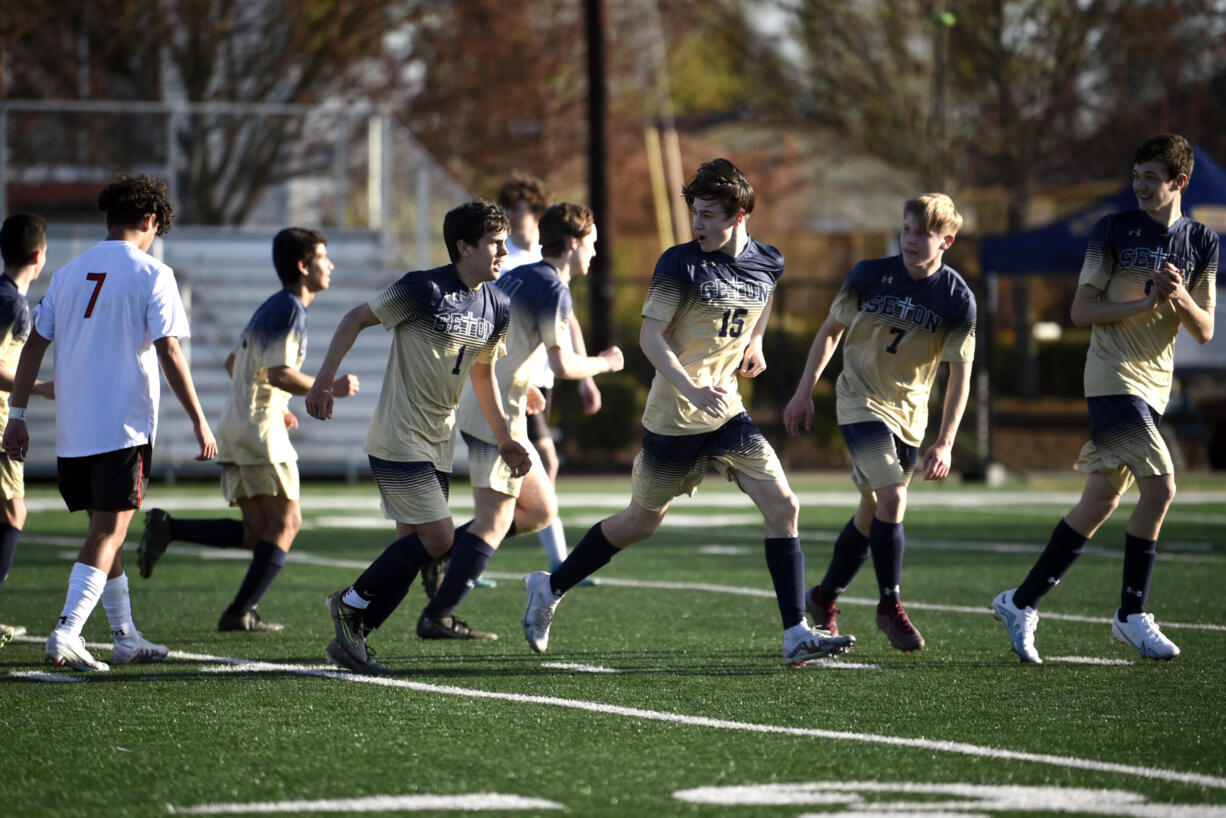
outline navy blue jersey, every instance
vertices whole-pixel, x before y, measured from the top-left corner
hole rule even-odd
[[[15,371],[22,349],[30,334],[32,323],[27,298],[18,289],[13,280],[6,275],[0,275],[0,367]],[[9,393],[0,391],[0,426],[7,422],[9,410]]]

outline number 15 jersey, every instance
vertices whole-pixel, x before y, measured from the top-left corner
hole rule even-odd
[[[509,325],[510,311],[507,296],[488,284],[470,290],[461,280],[453,265],[408,274],[372,299],[368,305],[386,329],[393,332],[393,342],[377,406],[368,431],[364,452],[380,459],[399,462],[431,462],[439,471],[451,471],[455,438],[455,409],[474,362],[492,364],[498,355]]]
[[[752,238],[736,259],[721,252],[703,253],[697,240],[670,248],[658,260],[642,311],[642,316],[667,322],[664,338],[694,382],[701,386],[722,387],[732,393],[729,408],[722,418],[714,418],[693,405],[658,371],[654,378],[644,411],[643,426],[652,433],[675,436],[700,434],[720,428],[728,419],[745,411],[735,378],[753,331],[784,269],[784,259],[779,250]]]
[[[976,299],[961,276],[946,264],[930,277],[913,280],[900,256],[862,261],[852,270],[831,307],[830,316],[848,327],[843,343],[844,368],[836,383],[836,411],[839,425],[879,420],[908,445],[920,446],[926,430],[930,389],[942,361],[970,362],[975,354]]]

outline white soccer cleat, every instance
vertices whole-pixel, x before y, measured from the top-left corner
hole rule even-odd
[[[1010,638],[1012,649],[1018,654],[1021,661],[1025,663],[1042,664],[1041,659],[1034,644],[1034,635],[1039,619],[1038,611],[1031,607],[1019,608],[1012,601],[1016,588],[1001,592],[993,601],[990,606],[995,618],[1006,625]]]
[[[1154,621],[1153,615],[1145,612],[1129,615],[1124,623],[1119,620],[1119,609],[1112,617],[1112,634],[1117,641],[1130,645],[1139,652],[1142,657],[1157,660],[1170,660],[1180,655],[1180,649],[1162,633]]]
[[[524,578],[524,586],[528,596],[527,608],[522,622],[526,639],[530,647],[537,653],[544,653],[548,646],[550,626],[556,608],[562,597],[555,595],[550,585],[550,573],[543,571],[537,571]]]
[[[45,650],[45,662],[58,667],[66,667],[85,672],[102,672],[111,670],[109,665],[94,658],[85,647],[79,635],[72,635],[65,631],[54,630],[48,638]]]
[[[116,638],[113,643],[112,664],[123,664],[159,662],[166,658],[169,649],[165,646],[153,643],[146,639],[140,632],[136,632]]]
[[[800,666],[811,660],[840,655],[855,647],[855,636],[848,634],[836,635],[832,636],[822,630],[806,627],[802,629],[789,629],[784,633],[783,648],[783,657],[789,666]]]

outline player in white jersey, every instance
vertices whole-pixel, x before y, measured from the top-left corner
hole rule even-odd
[[[900,586],[905,538],[903,524],[908,488],[927,426],[929,394],[941,363],[948,362],[949,375],[939,431],[923,457],[924,480],[944,479],[950,471],[952,447],[968,396],[975,342],[976,300],[959,274],[942,261],[963,221],[949,197],[940,193],[916,196],[904,204],[899,256],[861,261],[850,273],[813,342],[799,384],[782,417],[792,436],[810,428],[814,412],[812,392],[843,337],[843,368],[836,385],[838,422],[853,459],[853,480],[862,494],[858,509],[837,539],[825,578],[806,594],[806,606],[819,629],[837,634],[835,599],[846,589],[871,552],[879,594],[876,623],[895,648],[908,653],[924,649],[925,641],[901,605]]]
[[[783,657],[794,666],[817,657],[840,653],[855,645],[852,635],[830,637],[809,628],[804,612],[804,559],[797,534],[799,506],[774,451],[745,411],[737,386],[737,374],[753,378],[766,369],[761,347],[775,285],[783,270],[782,253],[748,236],[747,222],[756,199],[746,176],[728,160],[718,159],[703,164],[682,191],[692,212],[696,240],[667,250],[657,263],[644,306],[640,345],[656,372],[644,412],[645,439],[632,473],[633,498],[625,510],[593,525],[555,572],[535,572],[524,580],[529,599],[522,623],[529,646],[538,653],[547,650],[551,620],[562,596],[585,577],[600,569],[625,548],[656,533],[675,496],[694,493],[710,465],[721,470],[751,498],[764,516],[766,559],[783,625]]]
[[[46,221],[31,213],[16,213],[6,219],[0,229],[0,249],[4,262],[4,272],[0,280],[0,424],[7,423],[10,392],[19,356],[31,330],[31,318],[26,295],[30,282],[38,277],[47,260]],[[11,570],[26,515],[24,500],[24,474],[22,461],[0,454],[0,498],[3,502],[0,518],[0,588]],[[27,632],[24,627],[0,623],[0,645]],[[32,393],[47,398],[54,398],[53,382],[35,381]]]
[[[1145,610],[1161,526],[1175,494],[1174,465],[1158,427],[1170,396],[1176,335],[1183,326],[1197,343],[1206,344],[1213,336],[1219,241],[1216,231],[1183,215],[1180,203],[1194,167],[1194,149],[1181,135],[1163,134],[1144,141],[1133,154],[1133,188],[1139,208],[1103,217],[1091,232],[1071,312],[1073,324],[1092,327],[1084,378],[1092,438],[1081,450],[1075,469],[1088,475],[1080,501],[1056,526],[1047,545],[1021,586],[1002,592],[990,603],[996,617],[1007,626],[1012,648],[1025,663],[1041,663],[1034,641],[1039,601],[1052,590],[1083,551],[1087,542],[1116,509],[1123,494],[1135,480],[1140,497],[1125,527],[1121,604],[1111,619],[1113,636],[1149,659],[1173,659],[1181,653]]]
[[[218,431],[218,461],[222,467],[222,493],[229,504],[241,508],[242,519],[176,519],[161,509],[149,510],[138,553],[141,576],[148,577],[170,541],[177,540],[222,548],[244,548],[252,552],[251,562],[235,596],[218,621],[218,631],[280,632],[284,626],[263,619],[256,608],[280,571],[301,525],[297,456],[288,433],[299,424],[287,405],[292,395],[306,395],[314,380],[300,371],[306,355],[307,311],[318,293],[329,288],[334,265],[328,256],[326,238],[321,232],[293,226],[278,232],[272,243],[272,264],[283,287],[259,305],[224,364],[231,377],[230,393]],[[336,398],[356,394],[360,385],[356,376],[347,373],[331,385]]]
[[[56,448],[60,490],[70,511],[87,510],[90,530],[70,575],[68,596],[59,623],[46,643],[46,662],[85,671],[108,671],[110,666],[92,657],[80,638],[85,621],[101,599],[114,635],[113,663],[162,660],[168,649],[147,641],[133,625],[122,548],[131,518],[140,505],[149,474],[159,403],[159,368],[188,415],[199,450],[195,460],[212,460],[218,448],[200,406],[179,338],[188,336],[188,321],[171,268],[147,254],[156,237],[168,231],[174,214],[163,182],[145,175],[118,177],[99,194],[99,208],[106,213],[107,239],[58,270],[38,308],[34,329],[22,352],[13,385],[10,416],[2,444],[7,456],[23,459],[31,442],[23,415],[46,349],[55,342]]]
[[[495,203],[477,199],[451,210],[444,219],[443,231],[452,263],[436,269],[409,273],[370,301],[351,310],[340,322],[305,404],[310,415],[323,421],[332,416],[332,378],[360,332],[379,324],[394,333],[387,368],[365,445],[385,516],[396,521],[397,539],[351,584],[327,598],[337,637],[325,648],[329,660],[360,673],[379,673],[387,668],[374,660],[366,642],[367,633],[380,625],[400,603],[423,564],[451,549],[456,534],[447,501],[455,439],[455,411],[463,385],[471,378],[480,405],[513,478],[523,477],[532,465],[528,451],[511,437],[493,374],[493,365],[507,332],[511,312],[506,295],[486,284],[499,276],[508,226],[504,212]]]
[[[620,371],[624,359],[618,347],[610,347],[596,356],[579,355],[571,348],[569,322],[572,305],[567,284],[573,275],[586,275],[596,249],[597,232],[592,211],[583,205],[560,203],[549,208],[540,220],[543,260],[502,274],[495,286],[509,296],[512,316],[507,342],[507,354],[496,363],[495,372],[512,437],[528,448],[527,417],[533,376],[544,360],[558,377],[572,379],[589,378],[598,373]],[[515,478],[499,456],[495,436],[482,411],[471,386],[466,386],[460,400],[458,426],[468,446],[470,471],[475,503],[475,518],[457,531],[457,537],[445,578],[420,617],[416,632],[424,638],[494,638],[493,633],[449,626],[453,609],[462,601],[503,539],[515,533],[530,533],[547,527],[558,512],[554,485],[538,463],[523,478]]]

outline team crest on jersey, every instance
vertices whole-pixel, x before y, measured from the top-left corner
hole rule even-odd
[[[466,303],[471,294],[457,291],[443,293],[443,302],[454,307],[458,307]]]

